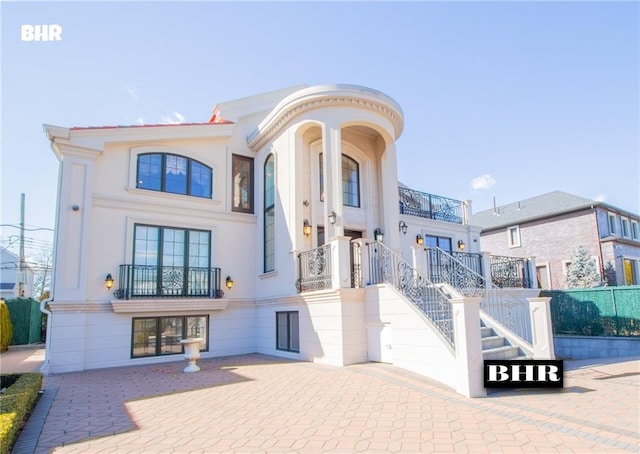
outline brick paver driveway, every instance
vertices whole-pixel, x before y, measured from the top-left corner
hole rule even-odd
[[[445,386],[390,365],[370,363],[340,368],[310,363],[289,361],[255,354],[200,361],[201,373],[183,374],[184,361],[157,365],[116,368],[46,376],[46,394],[56,394],[38,438],[35,452],[81,453],[173,452],[177,453],[252,452],[533,452],[638,452],[639,386],[638,362],[631,363],[633,371],[616,375],[593,368],[565,372],[565,390],[523,390],[494,393],[483,399],[466,399]]]

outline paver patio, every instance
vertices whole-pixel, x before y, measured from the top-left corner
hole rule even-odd
[[[639,452],[639,420],[640,359],[611,366],[579,368],[565,372],[565,388],[561,390],[521,390],[493,392],[487,398],[469,399],[434,381],[386,364],[369,363],[340,368],[253,354],[200,361],[201,373],[183,374],[184,361],[153,365],[125,367],[46,376],[45,395],[56,393],[35,446],[35,453],[96,453],[161,452],[165,453],[268,452],[519,452]]]

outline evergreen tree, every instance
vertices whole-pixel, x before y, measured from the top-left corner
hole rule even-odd
[[[589,255],[587,249],[583,246],[578,246],[575,250],[571,259],[571,263],[568,265],[566,281],[568,288],[587,288],[599,285],[602,283],[594,261]]]

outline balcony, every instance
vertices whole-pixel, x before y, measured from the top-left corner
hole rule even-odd
[[[417,191],[404,187],[399,187],[399,203],[400,213],[429,219],[459,224],[466,223],[465,203],[461,201],[440,196]]]
[[[140,298],[222,298],[224,294],[220,286],[220,268],[188,267],[162,266],[153,266],[124,264],[120,266],[118,283],[120,287],[113,293],[116,298],[126,300]]]

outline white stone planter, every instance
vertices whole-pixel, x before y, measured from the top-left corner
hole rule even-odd
[[[188,365],[183,372],[187,373],[196,372],[201,369],[196,365],[196,361],[200,358],[200,345],[203,339],[199,338],[190,338],[188,339],[184,339],[180,341],[184,348],[184,358],[188,361]]]

